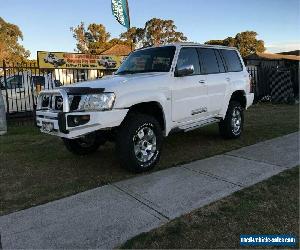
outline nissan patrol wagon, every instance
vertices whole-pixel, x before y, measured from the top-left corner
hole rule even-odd
[[[236,138],[240,136],[243,130],[244,118],[244,111],[252,104],[254,96],[252,92],[250,78],[242,59],[236,48],[188,43],[177,43],[163,46],[144,48],[135,51],[130,54],[114,75],[53,90],[43,91],[39,94],[36,114],[37,124],[43,133],[61,137],[67,149],[73,153],[81,155],[97,151],[98,147],[109,140],[116,141],[116,153],[121,165],[135,172],[139,172],[151,169],[158,163],[161,153],[163,139],[171,133],[181,131],[188,131],[214,123],[218,123],[221,136],[228,138]]]

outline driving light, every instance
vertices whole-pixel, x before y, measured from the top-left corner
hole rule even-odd
[[[115,100],[115,94],[113,93],[103,93],[101,94],[96,94],[86,95],[82,96],[82,97],[79,103],[78,108],[79,111],[83,110],[88,111],[86,110],[101,111],[111,110],[113,107]]]

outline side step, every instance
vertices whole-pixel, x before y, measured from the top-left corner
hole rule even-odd
[[[215,123],[220,121],[222,119],[218,118],[207,118],[209,119],[202,120],[195,122],[194,122],[180,126],[179,125],[179,129],[183,130],[184,132],[193,130],[201,127]]]

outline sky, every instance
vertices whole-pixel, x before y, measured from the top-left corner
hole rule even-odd
[[[130,9],[131,21],[132,26],[143,27],[146,21],[154,17],[173,20],[179,31],[183,32],[190,41],[203,43],[208,40],[215,39],[223,39],[242,31],[253,30],[259,34],[258,38],[264,40],[268,52],[279,52],[300,49],[300,0],[253,0],[249,1],[243,0],[128,0]],[[31,52],[31,58],[36,58],[36,51],[40,50],[47,51],[55,51],[74,52],[76,42],[70,31],[70,27],[74,27],[82,21],[86,24],[95,22],[104,24],[113,37],[118,37],[120,33],[126,31],[115,19],[111,13],[111,0],[1,0],[0,9],[0,16],[9,22],[18,25],[23,33],[24,38],[21,43]]]

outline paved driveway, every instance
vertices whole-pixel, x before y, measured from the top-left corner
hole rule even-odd
[[[268,178],[286,169],[299,165],[299,133],[294,133],[289,135],[263,142],[224,154],[161,171],[104,186],[69,197],[25,210],[0,217],[0,231],[3,248],[108,248],[115,247],[130,238],[142,232],[148,231],[163,224],[176,217],[229,195],[234,192]]]

